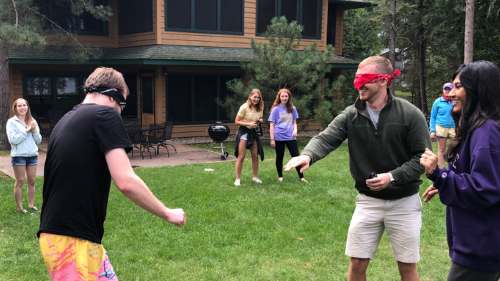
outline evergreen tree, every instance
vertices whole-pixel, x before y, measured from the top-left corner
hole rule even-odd
[[[92,57],[96,57],[100,56],[100,52],[98,48],[86,47],[79,43],[74,34],[52,21],[43,14],[39,12],[39,6],[45,1],[21,0],[0,0],[0,124],[3,125],[2,133],[6,136],[5,125],[10,115],[9,66],[8,51],[20,47],[26,47],[35,50],[39,50],[44,48],[46,44],[46,35],[51,34],[67,40],[59,41],[63,44],[70,44],[76,47],[72,53],[72,57],[75,62],[82,62]],[[72,14],[77,15],[87,12],[99,19],[106,20],[112,15],[110,6],[94,6],[93,0],[86,0],[76,1],[66,0],[65,4],[71,7]],[[8,150],[10,147],[6,137],[0,143],[0,150]],[[49,31],[43,27],[48,23],[56,29]]]
[[[227,111],[230,116],[236,116],[239,106],[247,99],[252,88],[257,88],[261,91],[265,105],[265,113],[268,114],[279,89],[286,88],[292,92],[294,104],[300,114],[302,120],[324,118],[330,122],[331,118],[324,112],[331,111],[336,112],[332,100],[335,96],[331,91],[338,91],[339,83],[334,84],[324,79],[326,73],[331,71],[330,63],[334,50],[332,46],[328,45],[325,51],[317,51],[317,41],[299,51],[303,28],[295,20],[289,23],[285,17],[273,18],[264,35],[267,41],[259,44],[254,38],[250,43],[256,57],[250,62],[243,65],[246,75],[246,81],[235,79],[228,82],[227,87],[235,94],[219,102]]]

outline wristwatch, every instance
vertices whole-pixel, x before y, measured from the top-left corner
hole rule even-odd
[[[393,173],[389,173],[390,179],[390,186],[396,185],[395,184],[395,180],[392,174]]]

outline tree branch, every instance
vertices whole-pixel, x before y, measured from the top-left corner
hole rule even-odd
[[[18,25],[18,13],[16,5],[15,0],[12,0],[13,6],[15,11],[16,17],[16,28]]]
[[[53,21],[44,15],[35,10],[30,7],[27,6],[27,8],[50,22],[64,33],[66,34],[74,40],[85,52],[89,54],[94,55],[94,53],[93,53],[86,48],[70,33],[63,28],[57,23]]]

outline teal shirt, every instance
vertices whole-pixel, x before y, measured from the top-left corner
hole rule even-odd
[[[37,145],[41,142],[42,138],[38,124],[36,127],[36,133],[30,132],[26,133],[26,129],[22,122],[18,118],[16,115],[8,120],[6,128],[8,140],[11,145],[11,157],[32,157],[38,155],[38,149]]]

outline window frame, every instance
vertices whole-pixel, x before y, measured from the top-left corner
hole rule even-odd
[[[244,73],[184,73],[180,72],[178,73],[168,73],[167,80],[165,84],[165,94],[166,92],[165,104],[167,112],[166,111],[166,116],[168,120],[172,117],[169,111],[169,86],[168,79],[171,79],[171,77],[180,76],[186,76],[190,77],[190,90],[191,102],[190,106],[191,110],[191,115],[190,117],[191,121],[176,121],[176,124],[182,125],[201,124],[212,124],[218,121],[226,123],[235,121],[232,119],[221,119],[221,106],[215,103],[216,107],[216,120],[210,120],[196,121],[196,106],[195,77],[205,76],[216,77],[217,83],[217,98],[220,98],[221,94],[221,77],[230,76],[236,76],[242,79],[244,78]]]
[[[337,15],[339,7],[340,6],[332,5],[329,2],[327,14],[328,19],[327,21],[326,42],[327,46],[329,44],[333,46],[335,46],[337,31],[336,33],[337,25],[336,26],[337,19]],[[331,30],[332,35],[331,39],[332,37],[333,42],[328,43],[328,34],[329,34],[328,30],[330,27],[330,25],[334,26],[333,27],[333,30]],[[330,8],[332,8],[334,11],[332,16],[334,17],[330,18]],[[330,24],[330,19],[332,20],[332,23]]]
[[[167,5],[168,0],[164,0],[164,7],[165,31],[182,32],[198,33],[217,34],[240,35],[244,35],[244,31],[245,27],[244,24],[245,8],[245,4],[244,0],[232,0],[235,1],[241,1],[242,8],[241,11],[241,22],[242,30],[241,32],[229,31],[221,31],[221,0],[217,0],[217,30],[203,30],[195,29],[195,0],[191,0],[191,29],[177,28],[169,28],[167,25],[168,20],[167,11]],[[176,1],[174,0],[169,0],[172,1]]]
[[[51,107],[51,111],[58,111],[54,109],[57,105],[57,100],[66,97],[73,98],[77,97],[79,101],[75,106],[83,101],[85,94],[82,89],[79,88],[79,84],[82,85],[85,78],[89,78],[88,77],[92,72],[77,71],[73,72],[51,71],[47,72],[37,71],[21,71],[22,76],[23,94],[23,98],[27,100],[37,97],[45,97],[50,99]],[[51,81],[50,89],[52,93],[49,95],[29,95],[28,92],[28,82],[27,84],[28,77],[50,77]],[[77,86],[76,84],[78,95],[70,94],[65,94],[61,95],[57,94],[57,84],[56,80],[60,77],[77,77]],[[35,113],[39,114],[38,112]]]
[[[145,29],[137,29],[131,32],[123,33],[122,34],[122,30],[120,27],[120,11],[119,13],[120,8],[124,3],[123,1],[119,2],[118,13],[118,35],[120,36],[124,36],[142,33],[152,32],[154,31],[154,27],[153,18],[155,17],[154,12],[154,7],[155,1],[151,0],[148,1],[151,3],[151,14],[152,16],[150,20],[151,26],[151,28]],[[139,18],[138,16],[134,16],[129,20],[133,20],[134,22],[133,26],[137,26],[137,21]],[[137,4],[143,4],[146,2],[130,0],[132,3]]]
[[[109,36],[109,20],[107,21],[103,21],[105,31],[87,31],[78,29],[77,31],[73,30],[69,32],[73,32],[77,35],[92,36]],[[58,24],[56,20],[53,17],[53,9],[52,11],[53,0],[48,0],[50,1],[47,1],[48,8],[48,12],[49,14],[45,16]],[[75,18],[78,23],[79,21],[82,16],[83,15],[77,15],[72,14],[70,15]],[[107,2],[106,6],[109,5],[109,0],[104,0]],[[49,31],[49,33],[53,33],[50,30]],[[92,19],[99,20],[95,18],[94,18]],[[75,26],[79,26],[78,24]],[[89,16],[93,17],[92,15]]]
[[[319,13],[318,17],[319,25],[319,36],[302,36],[302,39],[322,39],[323,21],[322,23],[323,17],[323,1],[327,1],[325,0],[318,0],[319,2],[319,6],[322,8],[317,12]],[[256,20],[255,35],[258,36],[263,36],[264,33],[259,33],[258,30],[259,5],[260,0],[256,0]],[[306,0],[298,0],[299,2],[299,12],[298,10],[299,17],[298,24],[302,25],[303,19],[303,7],[304,1],[308,1]],[[275,14],[275,17],[281,17],[281,0],[275,0],[273,1],[277,1],[277,10]],[[271,1],[273,0],[269,0],[267,1]]]

